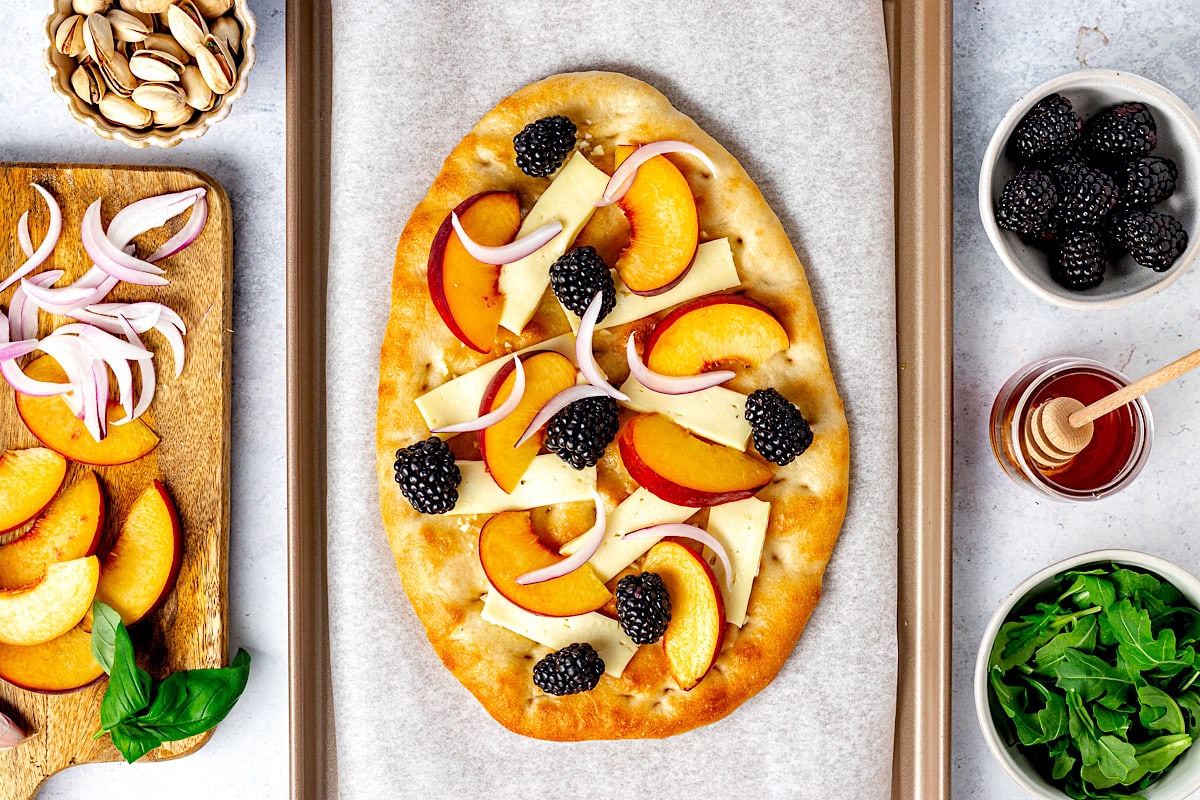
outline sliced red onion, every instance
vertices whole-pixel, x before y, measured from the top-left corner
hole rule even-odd
[[[111,276],[120,280],[134,284],[156,286],[166,285],[170,282],[162,277],[164,270],[160,267],[127,254],[104,233],[100,213],[101,200],[98,199],[87,208],[81,227],[81,236],[84,248],[95,264]]]
[[[129,204],[115,215],[109,225],[107,236],[114,246],[123,249],[138,236],[154,228],[160,227],[196,204],[206,195],[206,189],[198,187],[177,193],[165,194],[142,199]]]
[[[57,243],[61,234],[62,220],[60,207],[52,195],[38,184],[34,183],[33,187],[43,198],[47,204],[50,215],[49,225],[45,236],[37,249],[30,254],[22,265],[0,283],[0,291],[4,290],[42,264],[50,255]],[[26,234],[28,234],[28,224],[26,219],[25,224]],[[26,243],[32,247],[31,239]],[[18,238],[22,238],[19,229]]]
[[[0,751],[14,748],[26,741],[28,737],[24,731],[10,718],[6,715],[0,712]]]
[[[589,305],[582,318],[576,337],[576,358],[579,369],[590,384],[599,388],[607,395],[621,402],[628,402],[629,397],[612,386],[601,372],[593,356],[593,338],[595,326],[600,312],[604,293],[598,292]]]
[[[722,543],[711,534],[704,530],[695,526],[683,523],[663,523],[628,532],[622,535],[622,539],[664,538],[671,537],[685,538],[699,542],[713,551],[721,562],[723,566],[726,585],[731,586],[734,579],[734,574],[729,556]]]
[[[131,321],[151,320],[146,325],[145,331],[157,326],[160,318],[178,328],[182,333],[186,333],[186,325],[180,316],[173,310],[167,306],[156,302],[138,302],[134,303],[106,303],[90,305],[87,310],[115,318],[119,315],[124,316]],[[135,329],[140,327],[135,323]]]
[[[516,582],[521,585],[537,584],[570,574],[584,565],[593,557],[603,542],[607,524],[605,504],[599,494],[593,491],[596,519],[591,529],[583,535],[581,548],[570,556],[551,565],[528,572],[516,578]]]
[[[36,340],[20,340],[0,345],[0,360],[9,360],[18,358],[34,351],[38,349],[38,341]]]
[[[627,339],[627,359],[631,374],[640,384],[654,392],[667,395],[681,395],[693,393],[717,386],[735,377],[737,373],[727,370],[715,371],[692,376],[667,376],[649,369],[638,355],[634,335]]]
[[[101,357],[108,356],[127,359],[128,360],[149,357],[153,354],[143,347],[138,347],[105,332],[96,327],[82,323],[68,323],[58,327],[46,338],[52,338],[64,336],[77,336],[82,340],[97,348]]]
[[[451,217],[452,225],[468,254],[480,262],[493,265],[502,265],[521,260],[540,249],[557,236],[563,229],[562,223],[556,219],[548,222],[529,234],[506,245],[498,246],[487,246],[477,243],[471,239],[462,226],[456,214],[452,212]]]
[[[36,337],[38,330],[38,307],[36,303],[29,302],[24,287],[28,283],[43,287],[50,286],[63,276],[63,270],[49,270],[24,279],[14,290],[10,304],[10,336],[13,341]]]
[[[602,389],[589,384],[570,386],[561,391],[551,398],[537,413],[515,444],[514,448],[522,445],[533,436],[561,410],[572,403],[585,398],[607,396],[606,392]]]
[[[74,284],[66,287],[50,288],[40,284],[31,282],[28,278],[22,280],[22,286],[27,296],[39,307],[51,313],[61,314],[65,315],[86,303],[96,292],[96,287],[81,286]]]
[[[89,361],[83,353],[78,337],[60,337],[48,336],[40,342],[39,349],[53,357],[66,374],[70,385],[70,391],[62,396],[75,416],[88,424],[89,431],[93,431],[93,424],[95,424],[94,436],[99,440],[98,418],[95,407],[94,382]]]
[[[26,258],[32,257],[34,251],[28,223],[29,211],[24,211],[19,219],[17,228],[18,240],[21,249]]]
[[[705,153],[693,145],[677,140],[664,140],[640,146],[636,151],[629,155],[613,173],[599,200],[594,203],[597,208],[610,205],[621,199],[633,183],[633,179],[639,167],[647,161],[656,156],[672,153],[681,153],[691,155],[702,161],[712,172],[716,173],[716,167]]]
[[[93,266],[73,283],[65,287],[51,288],[49,284],[38,284],[45,290],[39,294],[38,305],[51,313],[69,315],[78,308],[102,301],[120,281],[110,276],[98,267]]]
[[[85,413],[84,422],[98,443],[106,436],[109,387],[109,371],[100,349],[80,336],[80,350],[87,362],[88,369],[90,373],[90,384],[85,388],[85,392],[90,389],[90,395],[85,393]]]
[[[197,198],[187,221],[181,229],[146,259],[152,263],[161,260],[177,253],[189,246],[199,237],[205,227],[208,217],[208,206],[206,198],[202,195]]]
[[[112,423],[114,425],[122,425],[137,419],[148,409],[154,395],[156,386],[156,373],[153,363],[153,357],[136,360],[139,366],[141,389],[137,402],[133,409],[132,413],[127,413],[125,417]],[[128,341],[135,346],[145,349],[143,344],[130,322],[122,315],[118,314],[118,320]]]
[[[526,378],[521,360],[515,353],[513,357],[515,376],[513,388],[508,397],[502,404],[495,409],[473,420],[432,429],[432,433],[452,433],[478,431],[489,427],[508,417],[516,409],[524,395],[526,384]]]
[[[185,348],[182,334],[172,325],[160,320],[154,327],[168,342],[171,347],[175,369],[174,377],[179,378],[184,368],[185,358]]]
[[[70,384],[45,382],[29,378],[20,367],[15,359],[0,360],[0,373],[15,391],[31,396],[45,397],[65,394],[73,389]],[[9,321],[0,310],[0,343],[8,344],[10,326]],[[14,303],[19,292],[19,288],[14,294]]]

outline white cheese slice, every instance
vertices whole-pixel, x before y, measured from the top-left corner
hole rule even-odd
[[[482,396],[489,383],[504,364],[512,359],[507,355],[496,359],[439,386],[414,400],[430,429],[476,419],[479,415],[479,409]],[[516,352],[519,353],[547,350],[558,352],[575,362],[575,338],[568,334],[564,334]]]
[[[741,285],[728,240],[722,238],[700,244],[690,268],[678,285],[661,294],[649,296],[638,295],[629,290],[614,274],[616,285],[616,302],[612,311],[597,324],[597,329],[612,327],[634,321],[695,298]],[[581,319],[563,306],[564,311],[573,331],[577,331]]]
[[[457,502],[449,513],[455,515],[492,514],[504,511],[529,509],[559,503],[591,500],[596,486],[596,470],[594,466],[577,471],[554,454],[537,455],[512,493],[505,493],[486,470],[484,461],[468,461],[458,462],[462,478]]]
[[[770,512],[770,503],[753,498],[711,507],[706,530],[723,544],[731,560],[734,573],[732,584],[725,580],[715,554],[709,554],[707,559],[719,578],[727,620],[740,628],[745,622],[749,598],[754,580],[759,573],[763,548]]]
[[[697,509],[676,505],[660,499],[644,488],[639,488],[608,514],[605,535],[599,548],[589,562],[601,580],[606,582],[641,556],[656,542],[656,538],[632,539],[621,539],[622,534],[661,523],[680,523],[695,514]],[[565,544],[560,550],[560,554],[569,555],[577,552],[583,541],[582,535]]]
[[[492,588],[486,596],[481,614],[483,620],[502,627],[544,646],[557,650],[577,642],[590,643],[604,661],[606,674],[619,678],[637,650],[637,646],[625,635],[617,621],[597,612],[567,617],[550,617],[534,614],[517,606]]]
[[[553,220],[561,222],[564,230],[546,245],[526,258],[502,266],[498,285],[505,299],[499,325],[515,333],[520,333],[532,317],[549,283],[549,270],[554,261],[564,254],[595,211],[595,203],[600,197],[610,177],[594,166],[577,151],[537,201],[523,222],[517,237],[523,237]]]
[[[626,406],[638,412],[664,414],[680,425],[706,439],[745,451],[751,434],[751,428],[745,417],[746,395],[719,386],[684,395],[666,395],[648,390],[630,376],[620,388],[629,398]]]

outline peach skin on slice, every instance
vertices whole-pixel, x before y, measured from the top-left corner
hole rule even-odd
[[[669,670],[682,690],[691,690],[706,675],[719,654],[725,631],[725,617],[722,596],[712,570],[696,552],[677,542],[668,540],[655,544],[645,556],[642,570],[659,574],[667,588],[671,604],[671,618],[663,638],[663,648]]]
[[[50,564],[39,582],[17,589],[0,590],[0,643],[24,646],[41,644],[64,634],[79,623],[90,609],[96,590],[99,574],[99,561],[94,555],[72,561]]]
[[[753,301],[737,295],[709,295],[687,302],[661,320],[655,327],[646,344],[646,364],[654,371],[673,376],[695,375],[717,364],[734,362],[754,367],[789,347],[789,337],[780,323],[768,309]]]
[[[0,679],[26,690],[49,694],[58,694],[76,691],[95,683],[105,673],[92,654],[90,620],[86,618],[68,632],[45,643],[29,646],[0,645]]]
[[[49,564],[86,557],[95,553],[102,535],[105,513],[105,499],[99,480],[94,471],[89,470],[82,478],[74,482],[57,496],[46,510],[22,536],[0,547],[0,588],[17,588],[34,583],[41,578]]]
[[[43,511],[59,491],[66,476],[67,463],[65,458],[53,450],[39,447],[20,450],[7,450],[0,454],[0,534],[22,526]]]
[[[661,499],[677,505],[700,508],[741,500],[751,496],[771,480],[774,472],[767,464],[754,456],[727,446],[710,443],[697,437],[662,414],[640,414],[627,419],[618,436],[621,458],[630,475],[642,486]]]
[[[180,568],[182,556],[182,531],[176,507],[163,484],[156,480],[134,501],[122,525],[118,538],[104,559],[95,598],[117,610],[126,626],[134,624],[156,609],[166,598],[174,586]]]
[[[435,308],[451,332],[468,347],[483,353],[491,351],[495,339],[503,306],[503,297],[499,289],[500,266],[486,264],[475,259],[467,252],[447,215],[434,237],[429,256],[427,275],[430,294]],[[461,202],[455,210],[463,227],[475,242],[488,246],[497,246],[512,242],[522,224],[519,200],[515,193],[494,191],[477,194]]]
[[[107,436],[98,443],[87,430],[83,421],[75,417],[61,397],[34,397],[16,393],[17,409],[25,425],[44,445],[77,462],[92,465],[114,465],[128,463],[147,455],[158,445],[159,437],[140,418],[120,426],[109,425]],[[37,358],[24,368],[28,377],[47,382],[66,382],[66,375],[54,359],[47,355]],[[110,402],[108,410],[108,421],[124,418],[124,410]]]
[[[522,363],[526,378],[525,391],[516,409],[505,419],[479,432],[478,436],[481,456],[496,484],[508,494],[515,489],[541,447],[545,435],[540,431],[519,447],[514,446],[536,414],[557,393],[575,384],[576,368],[570,359],[555,351],[540,351],[523,356]],[[488,413],[507,399],[515,383],[514,363],[509,359],[485,389],[480,406],[480,415]]]
[[[691,266],[698,245],[699,229],[695,199],[688,183],[677,167],[666,156],[655,156],[639,167],[629,189],[617,203],[626,215],[630,229],[630,242],[618,259],[615,267],[621,279],[630,290],[636,294],[653,295],[666,291],[676,284]],[[616,152],[617,166],[637,148],[627,145],[619,145]]]
[[[529,572],[561,561],[562,557],[543,545],[533,530],[528,512],[511,511],[499,513],[487,521],[481,529],[478,548],[482,567],[493,588],[511,602],[533,613],[558,617],[579,615],[602,608],[612,596],[588,564],[571,573],[538,584],[522,585],[517,583],[516,578]]]

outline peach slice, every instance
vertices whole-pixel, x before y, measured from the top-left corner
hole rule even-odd
[[[695,256],[699,233],[696,203],[690,187],[678,168],[664,156],[655,156],[640,166],[628,191],[617,203],[627,217],[630,229],[630,242],[618,259],[615,267],[621,279],[633,293],[646,295],[659,294],[671,288],[685,275]],[[615,153],[617,166],[637,148],[621,144]]]
[[[41,578],[49,564],[81,558],[94,554],[99,545],[105,516],[105,498],[99,480],[94,472],[89,470],[84,477],[73,483],[56,497],[47,509],[22,536],[0,547],[0,588],[16,588],[34,583]]]
[[[66,458],[54,451],[46,448],[30,448],[22,450],[7,450],[0,454],[0,533],[7,532],[23,525],[43,511],[56,495],[64,482],[67,468]]]
[[[126,626],[134,624],[158,608],[173,588],[180,569],[182,554],[182,531],[176,507],[163,484],[156,480],[133,502],[116,541],[104,560],[95,598],[117,610]]]
[[[618,439],[622,461],[634,480],[661,499],[674,504],[696,508],[722,504],[750,497],[772,479],[773,471],[767,464],[756,457],[733,448],[704,441],[661,414],[632,416],[622,427]]]
[[[712,570],[696,552],[678,542],[667,540],[655,544],[645,556],[642,570],[657,573],[663,580],[671,600],[672,616],[662,640],[669,671],[682,690],[691,690],[706,675],[719,654],[725,631],[725,617],[722,595]]]
[[[576,368],[570,359],[555,351],[540,351],[521,358],[526,378],[526,389],[517,407],[506,419],[481,431],[478,436],[482,460],[498,486],[509,494],[516,488],[541,447],[544,436],[540,431],[519,447],[514,446],[536,414],[557,393],[575,384]],[[488,413],[507,399],[515,383],[514,364],[510,358],[493,378],[484,392],[480,407],[480,415]]]
[[[775,354],[790,347],[789,337],[781,324],[769,310],[754,301],[735,295],[709,295],[688,302],[671,313],[657,324],[646,343],[646,364],[654,371],[673,376],[695,375],[719,363],[737,362],[749,366],[757,366]]]
[[[94,556],[49,565],[39,582],[21,588],[0,591],[0,643],[25,646],[44,643],[63,635],[82,620],[90,608],[95,595],[99,574],[99,560]]]
[[[0,678],[18,687],[39,693],[58,694],[80,690],[94,683],[105,673],[92,654],[90,621],[85,619],[66,633],[42,644],[29,646],[0,645]]]
[[[43,444],[75,462],[93,465],[117,465],[134,461],[150,453],[159,444],[159,437],[140,418],[124,425],[108,427],[107,436],[98,443],[87,430],[82,420],[75,417],[61,397],[34,397],[16,393],[17,409],[26,426]],[[46,382],[66,382],[66,374],[51,356],[41,356],[23,368],[29,377]],[[124,417],[124,410],[110,402],[107,414],[109,422]]]
[[[491,351],[495,339],[503,306],[503,296],[499,289],[500,266],[486,264],[475,259],[464,248],[447,215],[434,237],[429,256],[427,275],[430,294],[435,308],[451,332],[468,347],[483,353]],[[519,231],[521,220],[519,199],[515,193],[494,191],[477,194],[461,202],[455,210],[463,227],[473,240],[483,245],[494,246],[510,243]]]
[[[563,558],[542,544],[533,530],[529,512],[510,511],[497,514],[487,521],[481,529],[478,547],[482,568],[492,586],[511,602],[532,613],[558,617],[579,615],[602,608],[612,597],[589,564],[571,573],[538,584],[522,585],[517,583],[516,578],[531,571],[556,563]]]

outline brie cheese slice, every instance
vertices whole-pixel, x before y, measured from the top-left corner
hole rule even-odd
[[[630,377],[619,389],[629,397],[626,406],[638,412],[664,414],[679,425],[708,440],[745,451],[751,434],[751,428],[745,417],[746,395],[719,386],[684,395],[665,395],[649,390]]]
[[[462,478],[457,502],[449,515],[490,514],[513,510],[524,510],[559,503],[591,500],[596,486],[596,470],[594,466],[577,471],[554,454],[537,455],[512,493],[505,493],[486,470],[486,465],[481,461],[463,461],[458,463]]]
[[[623,534],[657,524],[682,522],[696,513],[697,509],[673,504],[660,499],[644,488],[639,487],[636,491],[623,501],[608,515],[605,535],[599,548],[589,562],[601,580],[606,582],[619,573],[647,551],[658,540],[654,538],[622,539]],[[582,535],[563,545],[559,554],[570,555],[578,551],[584,539]]]
[[[749,598],[754,581],[759,572],[770,512],[770,503],[752,498],[711,507],[706,530],[723,545],[731,560],[734,573],[732,582],[726,580],[715,554],[708,554],[708,562],[721,577],[719,581],[724,601],[726,619],[740,628],[745,622]]]

